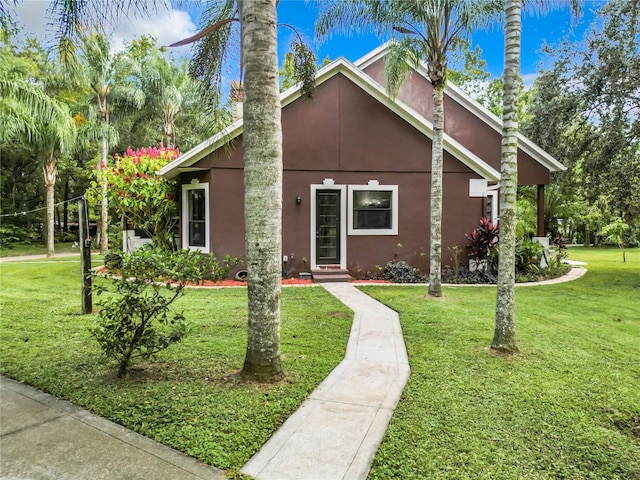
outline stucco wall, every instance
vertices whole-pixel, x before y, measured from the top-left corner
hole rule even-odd
[[[292,275],[309,270],[311,259],[311,184],[320,184],[329,177],[340,185],[366,185],[369,180],[376,180],[382,185],[398,185],[398,236],[347,236],[346,264],[353,273],[362,275],[391,260],[405,260],[426,272],[428,268],[431,141],[402,119],[340,74],[319,85],[313,101],[298,99],[282,110],[284,171],[283,186],[283,254],[290,257],[287,268]],[[231,151],[219,151],[201,160],[194,166],[212,168],[206,174],[182,174],[182,182],[187,184],[194,175],[210,183],[211,236],[213,251],[218,256],[243,254],[244,247],[242,153],[241,138],[237,138]],[[450,264],[448,247],[456,244],[463,248],[465,242],[464,234],[472,230],[482,215],[484,199],[468,197],[469,179],[480,177],[447,153],[444,161],[443,264]],[[301,204],[296,203],[296,196],[301,196]]]

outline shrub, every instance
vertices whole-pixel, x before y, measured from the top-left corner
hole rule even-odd
[[[516,273],[524,274],[532,270],[535,266],[539,264],[539,261],[544,254],[544,246],[540,243],[534,241],[527,237],[525,237],[517,240],[515,248],[515,263]]]
[[[479,222],[478,227],[469,234],[465,235],[469,243],[466,246],[469,258],[475,261],[478,266],[485,265],[480,269],[490,272],[497,272],[499,229],[498,224],[492,224],[488,218],[482,218]]]
[[[421,283],[426,281],[427,277],[421,273],[419,269],[413,267],[404,261],[394,262],[396,261],[390,261],[385,266],[382,276],[383,279],[390,281],[393,283]]]
[[[10,249],[20,245],[26,245],[30,243],[32,239],[36,236],[35,232],[31,229],[15,225],[5,223],[0,226],[0,248]]]
[[[170,253],[157,249],[142,249],[129,254],[110,253],[106,262],[108,271],[119,274],[110,278],[115,295],[107,296],[101,303],[97,326],[91,329],[91,335],[95,337],[106,356],[118,362],[118,377],[125,377],[133,358],[139,357],[147,359],[182,339],[187,331],[184,315],[171,310],[171,304],[184,293],[184,287],[189,282],[197,283],[202,280],[217,280],[226,278],[231,270],[239,263],[240,259],[227,256],[221,266],[211,254],[205,255],[187,250]],[[108,289],[98,287],[95,292],[100,295]]]

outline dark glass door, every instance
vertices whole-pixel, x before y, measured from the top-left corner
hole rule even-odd
[[[336,264],[340,263],[340,190],[316,190],[316,261],[318,265]]]

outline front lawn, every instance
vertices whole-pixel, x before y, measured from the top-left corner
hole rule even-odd
[[[364,291],[400,312],[400,318],[412,368],[410,379],[375,459],[370,479],[439,479],[640,479],[640,249],[627,251],[627,262],[623,264],[621,251],[613,249],[570,248],[570,258],[589,262],[587,276],[566,284],[516,288],[517,330],[521,354],[506,358],[489,349],[493,334],[495,287],[444,287],[444,299],[425,299],[426,287],[363,287]]]
[[[360,287],[399,312],[413,371],[374,463],[370,478],[463,479],[640,479],[640,250],[629,250],[624,264],[620,250],[570,248],[570,259],[589,261],[587,276],[565,284],[517,287],[516,293],[520,355],[506,358],[488,349],[493,335],[495,286],[444,287],[444,299],[425,299],[425,286]],[[246,289],[192,290],[180,301],[192,326],[191,335],[162,354],[156,364],[139,365],[128,379],[119,381],[103,363],[96,344],[87,333],[94,316],[80,316],[79,264],[56,261],[1,264],[0,371],[64,398],[229,472],[231,477],[343,357],[352,314],[321,288],[283,288],[282,353],[289,380],[276,386],[240,385],[234,375],[243,362],[246,337]]]
[[[180,343],[163,352],[155,363],[136,364],[128,379],[117,380],[114,365],[105,365],[99,347],[87,330],[95,320],[95,315],[81,316],[79,261],[60,260],[1,264],[1,284],[0,373],[35,386],[217,467],[228,470],[231,477],[254,454],[278,427],[343,358],[352,320],[352,313],[323,289],[315,287],[283,287],[281,344],[283,364],[287,379],[278,385],[241,384],[235,375],[242,366],[246,344],[246,289],[190,289],[179,302],[191,327],[190,334]]]

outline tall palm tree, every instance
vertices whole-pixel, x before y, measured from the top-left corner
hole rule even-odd
[[[444,108],[443,94],[447,78],[448,54],[455,44],[479,24],[487,22],[496,9],[490,0],[361,0],[355,1],[339,0],[328,2],[328,6],[321,12],[317,25],[317,32],[324,37],[333,29],[351,31],[367,27],[373,28],[379,35],[392,35],[398,38],[391,45],[385,64],[388,90],[395,95],[411,71],[410,66],[417,67],[421,62],[426,62],[429,78],[433,87],[433,127],[431,173],[430,230],[430,253],[429,296],[442,296],[441,279],[441,241]]]
[[[152,111],[154,117],[159,114],[161,125],[161,136],[160,141],[165,145],[174,145],[176,140],[175,135],[175,125],[176,119],[183,105],[184,94],[190,86],[191,79],[188,73],[188,64],[185,60],[178,63],[169,61],[159,49],[153,49],[143,61],[139,71],[141,87],[145,94],[145,107]]]
[[[192,67],[194,73],[219,90],[222,65],[230,36],[232,23],[239,22],[241,27],[241,57],[246,75],[244,85],[245,90],[243,143],[245,171],[245,205],[246,251],[248,270],[248,296],[249,312],[247,349],[242,374],[245,378],[253,378],[263,381],[274,381],[283,377],[280,359],[280,291],[281,269],[282,142],[278,85],[276,0],[222,0],[209,8],[207,27],[197,36],[187,41],[202,39]],[[64,47],[66,42],[77,33],[89,7],[98,8],[104,6],[104,2],[68,2],[64,0],[55,0],[53,11],[57,13],[62,26],[60,44]],[[121,7],[148,3],[140,2],[112,2],[109,6],[112,10]]]
[[[501,234],[497,286],[497,292],[495,326],[492,348],[509,352],[518,352],[515,325],[515,303],[514,296],[515,274],[515,262],[517,181],[518,123],[518,98],[520,79],[521,14],[522,0],[505,0],[505,50],[503,98],[501,160],[501,181],[499,202],[500,206],[499,213]]]
[[[277,43],[276,0],[246,1],[238,2],[240,20],[243,67],[245,74],[244,89],[245,97],[243,115],[244,121],[243,140],[244,160],[246,255],[248,270],[248,298],[249,304],[247,349],[242,374],[246,378],[274,381],[283,376],[280,358],[280,298],[282,262],[282,142]]]
[[[101,154],[96,167],[100,184],[101,192],[100,252],[104,253],[108,248],[108,207],[107,184],[105,177],[102,173],[108,162],[109,146],[117,143],[117,133],[110,124],[110,103],[114,96],[124,99],[125,102],[140,107],[144,102],[144,95],[140,89],[133,88],[134,84],[130,82],[116,82],[119,67],[117,61],[118,57],[110,52],[110,46],[106,37],[102,33],[92,32],[80,36],[81,44],[81,56],[84,61],[82,65],[72,64],[82,75],[82,82],[87,87],[94,98],[97,109],[98,123],[93,125],[92,134],[99,140]]]
[[[11,55],[10,49],[2,48],[0,52],[0,143],[4,143],[24,137],[41,152],[44,158],[43,167],[44,181],[46,190],[47,232],[47,256],[55,256],[54,241],[55,243],[54,226],[55,185],[57,173],[57,160],[60,154],[71,148],[75,135],[75,126],[68,106],[48,95],[42,82],[34,82],[37,67],[26,60]]]
[[[519,91],[522,82],[520,68],[521,36],[522,28],[521,13],[523,0],[504,0],[505,26],[505,56],[503,81],[503,94],[501,160],[501,174],[499,203],[500,235],[499,265],[498,270],[494,335],[491,348],[506,352],[517,352],[515,304],[515,256],[517,213],[516,203],[517,197],[518,166],[517,162],[519,123]],[[552,4],[539,0],[540,6],[565,6],[569,4],[574,14],[580,12],[581,0],[573,0]]]

